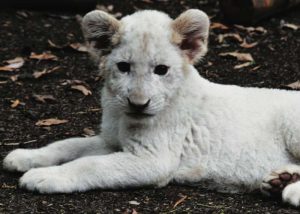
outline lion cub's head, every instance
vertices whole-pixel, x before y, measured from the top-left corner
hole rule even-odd
[[[105,84],[111,105],[111,108],[117,108],[130,117],[147,118],[155,115],[166,107],[183,83],[188,72],[187,65],[197,62],[207,51],[207,43],[209,24],[209,20],[206,14],[200,10],[192,9],[183,13],[174,20],[164,13],[156,11],[141,11],[125,17],[119,21],[112,16],[102,11],[96,10],[89,13],[84,17],[82,26],[85,37],[90,45],[90,52],[97,57],[102,58],[103,62],[102,70],[105,78]]]

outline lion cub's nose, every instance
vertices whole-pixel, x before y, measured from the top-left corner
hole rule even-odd
[[[127,98],[129,107],[134,111],[138,112],[142,112],[143,111],[149,106],[150,100],[150,99],[145,103],[131,101],[129,98]]]

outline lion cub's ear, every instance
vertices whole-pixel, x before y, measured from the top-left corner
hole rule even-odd
[[[207,15],[203,11],[195,9],[190,9],[183,13],[173,21],[172,26],[174,32],[173,37],[173,42],[177,44],[184,53],[191,63],[196,63],[200,58],[206,54],[207,50],[207,43],[209,31],[209,19]]]
[[[90,45],[92,49],[91,52],[99,52],[99,54],[103,54],[107,51],[111,51],[112,45],[115,45],[118,41],[117,34],[119,30],[120,26],[120,22],[115,18],[107,13],[99,10],[95,10],[88,13],[83,17],[82,24],[82,28],[84,36],[86,40]]]

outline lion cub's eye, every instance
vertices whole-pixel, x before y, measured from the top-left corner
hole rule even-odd
[[[117,65],[118,69],[122,72],[130,72],[130,64],[126,62],[118,62]]]
[[[165,65],[157,65],[154,69],[154,73],[158,75],[165,75],[168,71],[169,67]]]

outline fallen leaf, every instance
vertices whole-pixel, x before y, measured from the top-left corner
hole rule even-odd
[[[246,67],[247,67],[253,64],[253,62],[248,62],[234,66],[234,69],[240,69]]]
[[[12,102],[11,107],[12,108],[16,108],[20,103],[21,102],[17,99],[13,101],[10,102]]]
[[[54,118],[49,118],[51,119],[46,119],[40,120],[35,123],[36,126],[49,126],[63,124],[68,122],[68,120],[62,120]]]
[[[138,212],[134,209],[133,209],[131,214],[138,214]]]
[[[51,48],[59,49],[63,49],[70,48],[77,51],[82,52],[88,52],[88,49],[86,45],[81,43],[75,43],[60,45],[55,44],[54,42],[49,39],[48,38],[48,43]]]
[[[36,100],[43,103],[46,103],[46,100],[55,100],[55,98],[51,95],[42,95],[34,94],[33,96],[35,99]]]
[[[29,57],[30,59],[45,60],[54,60],[54,61],[58,60],[58,57],[54,55],[49,52],[45,52],[41,54],[37,54],[35,53],[33,51]]]
[[[16,13],[17,15],[22,17],[23,18],[28,18],[29,17],[27,13],[24,11],[17,11]]]
[[[223,56],[231,56],[235,58],[239,61],[248,61],[253,62],[254,60],[251,54],[247,53],[231,52],[224,52],[226,53],[221,53],[218,55]]]
[[[65,47],[65,45],[61,46],[62,45],[58,45],[53,42],[49,39],[47,41],[50,47],[58,49],[61,49]]]
[[[3,189],[15,189],[18,187],[15,185],[9,185],[5,183],[3,183],[0,188]]]
[[[153,1],[151,0],[142,0],[143,2],[148,3],[153,3]]]
[[[132,205],[139,205],[140,203],[136,201],[132,200],[132,201],[127,202]]]
[[[252,67],[251,71],[255,71],[259,69],[261,66],[257,66],[253,68]]]
[[[244,30],[248,32],[248,33],[257,32],[264,34],[267,33],[267,30],[260,26],[258,27],[247,27],[240,25],[234,25],[235,27],[241,30]]]
[[[228,37],[230,37],[238,41],[238,42],[242,42],[243,40],[239,34],[235,33],[228,33],[226,34],[219,34],[218,37],[218,41],[219,43],[223,43],[224,39]]]
[[[281,20],[280,24],[281,28],[286,28],[291,29],[296,31],[297,30],[300,28],[300,26],[295,24],[289,23],[287,23],[283,20]]]
[[[182,197],[176,202],[175,203],[173,207],[173,210],[175,208],[184,201],[187,197],[188,196],[184,196]]]
[[[60,69],[60,66],[57,66],[49,70],[45,69],[42,71],[35,71],[33,74],[34,78],[38,79],[39,78],[42,76],[46,75],[44,74],[48,74],[52,73],[57,70]]]
[[[248,42],[244,39],[242,44],[240,44],[240,46],[247,49],[255,47],[258,43],[259,42],[247,43]]]
[[[65,80],[59,84],[61,84],[61,85],[65,86],[65,85],[80,84],[87,84],[83,81],[79,80]]]
[[[85,44],[77,43],[73,43],[69,45],[71,48],[80,52],[88,52],[88,50],[87,46],[83,45]]]
[[[13,71],[17,69],[22,67],[23,66],[25,61],[24,60],[22,57],[16,57],[16,58],[9,60],[3,61],[9,65],[1,66],[0,69],[2,71]]]
[[[88,110],[92,112],[97,112],[101,111],[101,108],[92,108]]]
[[[299,80],[295,82],[287,85],[287,87],[288,87],[292,89],[300,90],[300,80]]]
[[[95,136],[95,131],[90,128],[85,128],[83,129],[84,135],[85,136]]]
[[[210,26],[210,29],[220,29],[224,30],[229,29],[227,26],[221,23],[216,22],[212,22]]]
[[[71,88],[75,90],[77,90],[83,93],[85,96],[92,95],[92,92],[89,90],[83,85],[72,85]]]
[[[10,76],[11,81],[15,82],[16,81],[18,80],[19,76],[20,75],[12,75],[14,76]]]

